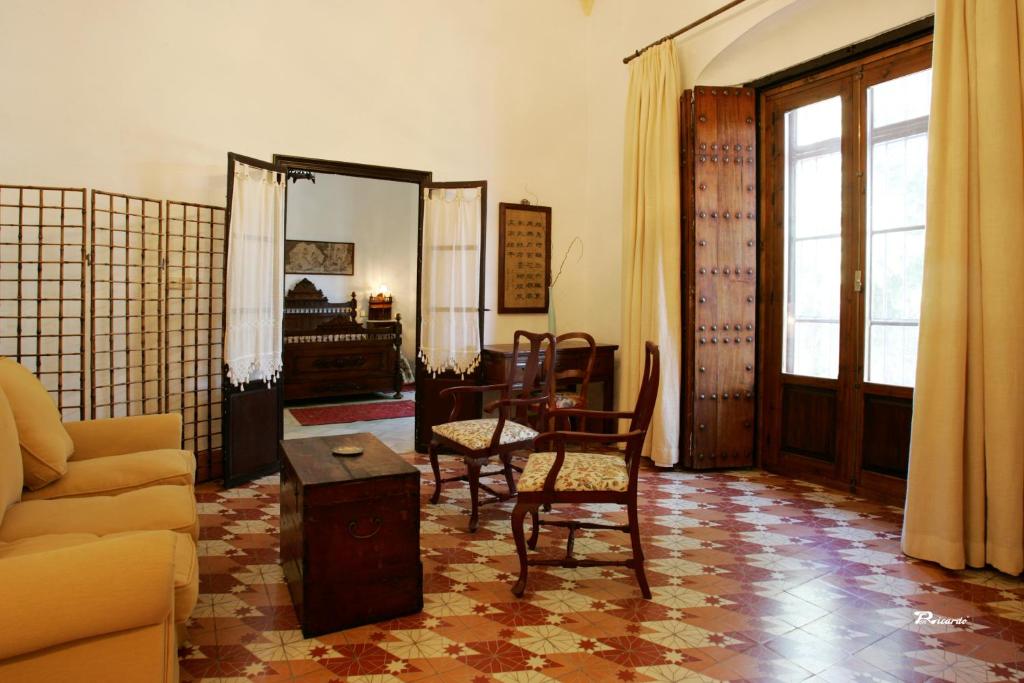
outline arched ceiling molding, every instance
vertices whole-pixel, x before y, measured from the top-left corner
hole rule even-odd
[[[745,21],[740,25],[723,21],[730,40],[714,43],[707,41],[690,65],[688,75],[694,73],[693,79],[686,78],[687,88],[694,84],[725,85],[742,84],[796,65],[854,43],[862,41],[934,13],[935,0],[856,0],[790,0],[781,3],[770,12],[762,13],[756,22]],[[685,35],[677,44],[677,52],[684,52]]]
[[[680,62],[682,81],[686,88],[692,87],[709,62],[753,27],[792,4],[801,0],[748,0],[748,1],[674,40],[677,56]]]

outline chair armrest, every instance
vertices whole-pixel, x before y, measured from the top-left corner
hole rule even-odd
[[[538,404],[543,405],[548,403],[550,399],[549,395],[545,394],[540,396],[524,398],[504,398],[498,399],[488,404],[484,408],[484,412],[492,412],[495,408],[502,407],[512,407],[525,405]]]
[[[541,450],[541,444],[553,442],[556,446],[567,442],[611,444],[611,443],[630,442],[646,436],[645,431],[635,430],[630,432],[611,434],[586,432],[558,431],[547,432],[540,434],[534,438],[534,450]]]
[[[601,419],[632,418],[635,414],[631,411],[609,411],[585,409],[573,408],[557,408],[550,411],[552,417],[564,416],[569,417],[577,417]]]
[[[91,420],[65,423],[64,427],[75,445],[71,460],[80,460],[152,450],[181,448],[182,420],[181,415],[176,413],[160,414]]]
[[[81,545],[0,559],[0,658],[5,659],[86,638],[168,622],[173,612],[174,550],[175,540],[171,531],[152,531],[119,538],[102,539]]]
[[[573,408],[563,408],[549,410],[549,416],[552,428],[572,428],[569,418],[577,418],[578,422],[575,426],[583,431],[593,421],[602,421],[614,419],[630,419],[634,417],[634,413],[629,411],[609,411]]]
[[[469,385],[450,387],[446,388],[439,392],[438,397],[444,397],[455,394],[470,393],[480,393],[488,391],[500,391],[507,388],[507,384],[494,384],[490,385]]]

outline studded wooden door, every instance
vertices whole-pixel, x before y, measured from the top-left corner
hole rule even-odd
[[[681,102],[681,156],[682,168],[684,321],[685,341],[683,429],[681,446],[683,465],[697,469],[751,466],[754,462],[754,449],[757,250],[755,97],[752,88],[699,87],[685,92]]]

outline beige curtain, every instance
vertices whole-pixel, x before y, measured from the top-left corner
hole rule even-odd
[[[651,339],[661,347],[660,392],[645,452],[660,466],[670,466],[679,460],[679,431],[681,342],[679,121],[680,75],[672,41],[667,41],[648,50],[630,63],[626,118],[624,176],[623,307],[619,405],[627,410],[635,402],[642,374],[644,342]]]
[[[433,375],[450,370],[465,376],[479,365],[481,350],[479,327],[479,289],[482,192],[479,187],[423,189],[424,206],[421,344],[419,354],[427,371]]]
[[[1024,0],[939,0],[936,11],[929,149],[927,226],[921,324],[903,549],[908,554],[954,568],[990,564],[1012,575],[1024,569],[1024,224],[1024,144],[1022,42],[1024,35]]]
[[[282,366],[283,272],[285,177],[281,174],[236,162],[234,172],[228,246],[225,296],[226,312],[224,356],[228,379],[237,386],[253,381],[273,382],[278,379]]]

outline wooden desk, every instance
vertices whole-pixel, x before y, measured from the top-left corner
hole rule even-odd
[[[420,473],[369,433],[281,441],[281,564],[304,635],[308,637],[421,611],[423,603],[419,534]],[[354,457],[338,457],[331,454],[331,448],[338,445],[363,446],[364,454]]]
[[[602,404],[599,409],[613,410],[615,398],[614,375],[614,355],[619,345],[598,343],[591,382],[600,382],[602,386]],[[494,384],[506,382],[511,363],[513,344],[490,344],[483,347],[481,364],[483,384]],[[573,340],[560,345],[557,350],[555,370],[559,371],[567,369],[584,369],[589,353],[589,348],[587,344]],[[526,353],[521,351],[519,366],[525,362]],[[587,406],[594,409],[598,406]]]

